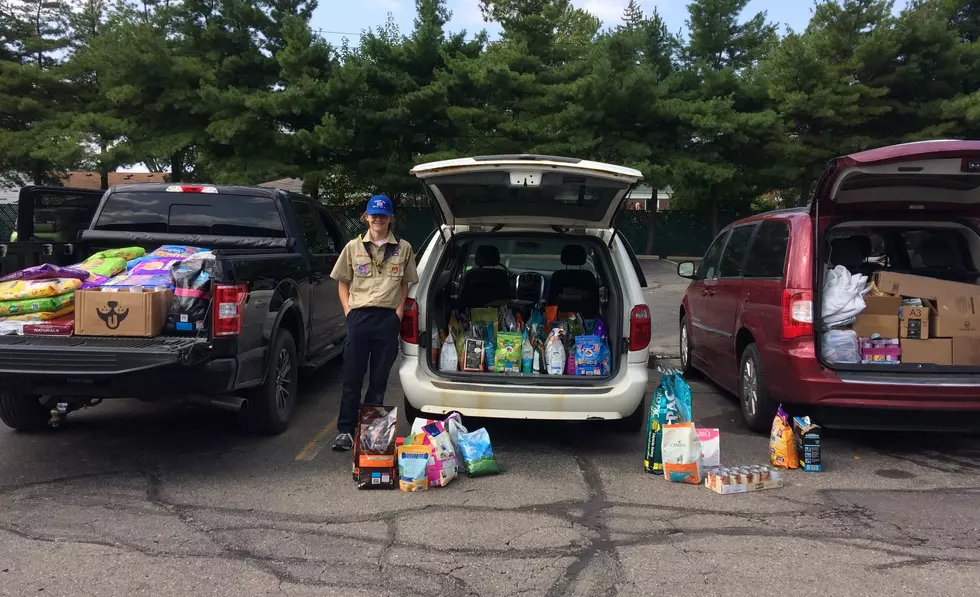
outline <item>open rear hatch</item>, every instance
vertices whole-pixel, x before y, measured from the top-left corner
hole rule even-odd
[[[933,373],[938,381],[956,382],[956,376],[980,373],[980,177],[980,141],[930,141],[892,146],[838,158],[829,163],[810,206],[815,227],[815,290],[820,307],[814,315],[818,354],[824,365],[839,371],[864,372],[874,371],[894,375]],[[847,274],[867,276],[867,285],[854,287],[867,293],[856,303],[865,305],[855,314],[851,308],[837,309],[843,293],[830,287],[845,269]],[[824,329],[833,323],[833,332]]]

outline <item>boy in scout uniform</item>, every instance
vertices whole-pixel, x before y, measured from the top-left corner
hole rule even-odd
[[[367,404],[383,404],[387,381],[398,351],[400,327],[408,286],[418,281],[413,248],[407,241],[396,239],[391,232],[393,212],[392,202],[386,195],[376,195],[369,200],[362,220],[368,224],[368,231],[349,242],[341,253],[330,277],[338,281],[340,299],[347,317],[347,334],[345,342],[343,390],[337,426],[338,433],[333,446],[333,450],[346,451],[353,448],[353,434],[361,400],[362,383],[370,361],[371,368],[367,391],[363,401]]]

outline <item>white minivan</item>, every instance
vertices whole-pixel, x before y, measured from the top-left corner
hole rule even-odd
[[[456,411],[465,416],[494,418],[578,421],[610,419],[625,430],[637,430],[643,425],[651,330],[650,314],[642,290],[646,283],[635,254],[612,224],[620,206],[643,175],[631,168],[564,157],[529,155],[509,155],[464,158],[423,164],[413,168],[442,220],[439,227],[419,250],[419,282],[410,287],[402,323],[399,374],[405,396],[404,409],[409,421],[423,415],[443,415]],[[611,359],[610,373],[605,376],[589,376],[440,371],[432,331],[444,328],[451,312],[504,303],[523,309],[531,305],[557,305],[560,312],[579,312],[586,318],[601,317],[608,331]]]

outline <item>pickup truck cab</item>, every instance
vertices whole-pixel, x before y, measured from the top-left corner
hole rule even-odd
[[[184,244],[212,249],[216,257],[211,283],[211,309],[207,327],[193,335],[161,335],[153,338],[85,337],[0,336],[0,421],[17,430],[37,430],[66,413],[113,397],[160,401],[186,399],[238,411],[245,428],[258,433],[279,433],[287,428],[296,403],[299,366],[317,367],[342,352],[346,326],[335,283],[329,276],[344,240],[326,210],[310,198],[278,189],[204,185],[137,184],[116,186],[102,193],[88,223],[71,242],[25,236],[23,241],[0,246],[2,273],[41,263],[71,265],[100,250],[139,245],[150,251],[163,244]],[[20,202],[56,210],[59,191],[74,210],[81,189],[26,188]],[[21,213],[18,219],[22,232],[32,229],[33,213]]]

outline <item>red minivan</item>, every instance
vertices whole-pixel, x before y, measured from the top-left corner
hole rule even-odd
[[[739,397],[745,421],[752,430],[767,431],[778,404],[919,411],[980,411],[980,366],[965,365],[828,363],[821,357],[821,313],[823,277],[828,270],[842,264],[851,273],[895,272],[977,285],[980,279],[980,141],[941,140],[895,145],[836,158],[828,164],[809,207],[767,213],[741,220],[725,228],[714,240],[701,263],[678,263],[678,275],[692,280],[680,307],[680,351],[684,371],[698,370]],[[980,305],[980,289],[978,285],[975,304]]]

